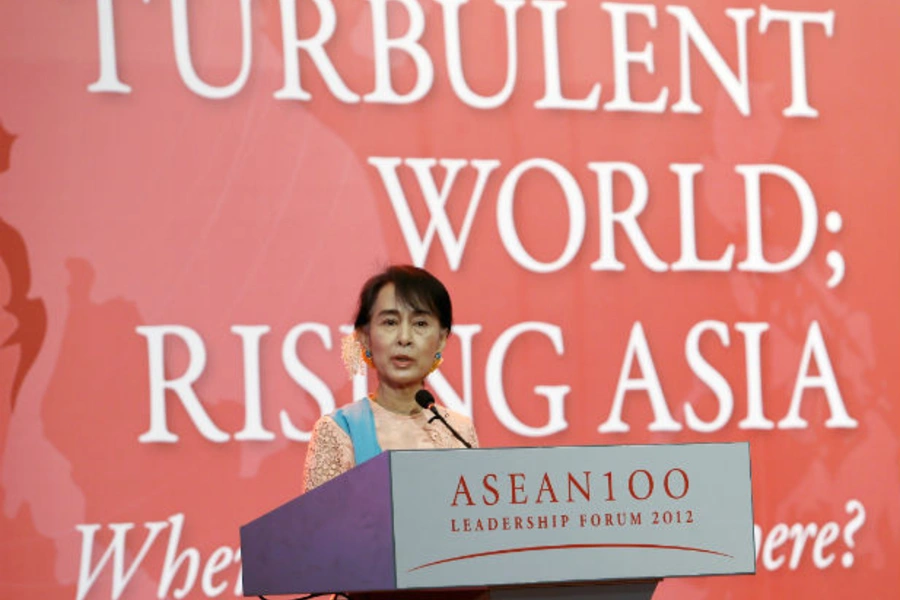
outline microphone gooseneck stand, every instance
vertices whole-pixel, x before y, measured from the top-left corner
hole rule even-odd
[[[457,439],[467,448],[472,448],[471,444],[462,437],[444,418],[439,412],[435,404],[435,400],[433,396],[428,390],[422,389],[417,392],[415,396],[416,402],[424,409],[430,410],[434,416],[429,419],[429,423],[433,422],[435,419],[440,420],[443,424],[453,435]]]

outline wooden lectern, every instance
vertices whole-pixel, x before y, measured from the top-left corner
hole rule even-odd
[[[755,573],[749,450],[747,443],[398,451],[386,452],[240,528],[244,594],[249,595],[339,591],[367,598],[429,598],[527,600],[562,599],[650,599],[660,578]]]

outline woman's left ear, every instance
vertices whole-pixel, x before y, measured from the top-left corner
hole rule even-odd
[[[438,352],[442,353],[446,345],[446,343],[450,333],[449,330],[441,329],[441,333],[439,343]]]

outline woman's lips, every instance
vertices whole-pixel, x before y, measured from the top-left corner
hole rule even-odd
[[[410,356],[404,355],[395,355],[397,356],[392,356],[391,361],[394,366],[398,368],[405,368],[413,365],[415,361]]]

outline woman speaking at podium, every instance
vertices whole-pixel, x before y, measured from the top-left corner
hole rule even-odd
[[[477,446],[477,437],[472,422],[461,414],[442,408],[436,409],[444,423],[426,407],[431,396],[423,391],[425,377],[439,366],[452,323],[452,307],[449,295],[443,284],[427,271],[411,266],[392,266],[368,280],[361,290],[353,334],[344,339],[343,358],[352,375],[361,372],[364,364],[376,371],[378,384],[374,393],[319,419],[314,427],[308,449],[304,472],[304,489],[309,491],[385,450],[457,448],[467,445]],[[455,429],[462,441],[453,435]]]

